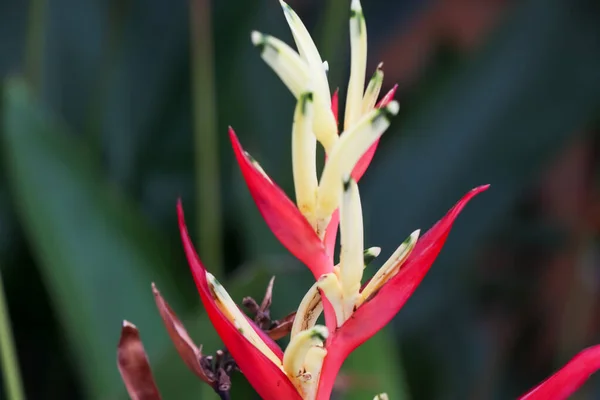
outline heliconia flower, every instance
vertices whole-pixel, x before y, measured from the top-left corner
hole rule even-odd
[[[254,31],[251,36],[253,43],[260,49],[262,58],[269,64],[298,100],[294,120],[292,140],[293,168],[297,206],[321,239],[338,204],[341,181],[338,176],[344,171],[358,181],[371,160],[379,139],[389,125],[391,117],[399,111],[398,103],[392,100],[395,88],[376,106],[383,80],[383,71],[380,63],[365,90],[367,38],[366,26],[359,0],[353,0],[351,6],[350,30],[351,52],[351,71],[348,86],[343,132],[338,136],[337,117],[337,91],[331,100],[326,72],[328,67],[323,61],[308,31],[296,13],[284,1],[280,2],[298,49],[298,53],[279,39]],[[318,180],[315,165],[315,148],[317,140],[322,144],[328,157],[326,167]]]
[[[233,357],[261,358],[262,364],[252,361],[253,372],[244,371],[250,366],[239,365],[259,394],[282,397],[280,391],[294,388],[303,399],[328,399],[338,372],[345,358],[358,346],[389,322],[416,288],[437,256],[456,217],[469,200],[488,186],[483,186],[470,192],[419,241],[419,230],[411,234],[365,286],[362,282],[364,266],[379,254],[380,248],[364,249],[362,210],[357,180],[363,175],[372,158],[379,140],[400,108],[393,98],[396,86],[377,104],[383,80],[383,71],[380,63],[365,89],[367,38],[366,26],[359,0],[352,0],[350,21],[351,67],[342,133],[338,135],[337,124],[338,98],[337,91],[331,99],[326,73],[327,68],[302,21],[287,4],[280,1],[299,52],[275,38],[258,32],[251,33],[252,42],[260,49],[262,57],[275,71],[297,99],[292,130],[292,159],[296,206],[243,148],[231,128],[230,135],[235,155],[250,192],[267,224],[283,245],[310,269],[317,281],[304,297],[297,311],[291,330],[291,341],[283,356],[278,358],[270,341],[262,341],[258,331],[242,324],[247,321],[224,290],[202,266],[191,245],[180,208],[180,225],[187,255],[204,303],[215,326]],[[326,152],[327,160],[319,178],[316,167],[316,143],[321,142]],[[339,219],[341,248],[339,264],[334,265],[333,255]],[[289,381],[267,390],[264,379],[269,374],[278,382]],[[238,338],[225,336],[230,325],[238,329]],[[326,328],[315,324],[320,313],[325,313]]]
[[[230,133],[234,153],[250,192],[263,218],[280,242],[313,273],[316,281],[305,295],[296,311],[274,325],[267,316],[272,294],[272,279],[262,304],[246,297],[244,305],[257,315],[253,321],[241,311],[218,280],[205,269],[195,251],[187,230],[181,202],[177,206],[180,232],[186,256],[202,301],[208,316],[227,349],[217,353],[217,362],[203,355],[172,310],[153,285],[153,290],[158,309],[176,349],[189,369],[210,386],[223,398],[228,398],[229,374],[238,367],[259,395],[266,400],[286,399],[329,400],[341,365],[351,352],[385,326],[401,309],[420,283],[439,254],[458,215],[473,197],[487,189],[488,185],[478,187],[465,194],[446,215],[421,236],[418,229],[409,235],[367,283],[363,282],[363,270],[382,252],[379,247],[364,248],[362,209],[358,184],[373,157],[380,138],[400,109],[393,99],[397,85],[378,102],[384,72],[380,63],[365,89],[367,41],[366,24],[359,0],[352,0],[350,18],[351,65],[342,132],[338,134],[338,91],[331,96],[327,76],[328,65],[321,57],[307,29],[293,10],[281,0],[285,17],[291,29],[298,52],[276,38],[257,32],[251,34],[252,42],[260,49],[262,57],[288,87],[297,100],[292,127],[292,159],[295,195],[295,204],[269,177],[256,161],[245,151],[231,128]],[[137,330],[132,324],[124,323],[118,354],[118,365],[132,399],[160,399]],[[600,365],[600,346],[582,352],[562,369],[523,397],[527,400],[564,399],[576,390]],[[325,148],[327,162],[319,175],[316,166],[316,148],[318,142]],[[334,252],[339,223],[341,245],[339,263],[334,263]],[[291,339],[284,352],[275,341],[289,333]],[[315,324],[322,313],[325,318],[325,326]],[[382,392],[373,400],[388,400],[388,396]]]

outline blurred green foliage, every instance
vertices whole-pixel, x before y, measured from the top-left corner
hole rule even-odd
[[[128,319],[139,327],[164,398],[197,399],[201,386],[176,355],[156,312],[149,284],[153,281],[185,322],[192,337],[211,352],[221,346],[201,308],[180,247],[175,218],[175,199],[182,197],[193,238],[199,244],[212,239],[194,221],[212,210],[199,195],[211,174],[200,180],[194,162],[193,104],[188,2],[135,1],[35,2],[0,2],[0,70],[3,77],[1,110],[0,257],[28,398],[127,398],[114,361],[121,320]],[[592,0],[528,0],[508,2],[499,24],[476,51],[467,54],[451,46],[444,57],[433,58],[412,86],[400,87],[403,109],[384,139],[362,186],[367,245],[382,245],[385,258],[413,229],[430,227],[468,188],[490,182],[493,188],[465,210],[433,270],[393,324],[354,353],[343,371],[353,385],[341,398],[363,399],[385,390],[395,399],[421,398],[454,399],[485,393],[481,398],[503,398],[516,395],[544,376],[515,377],[509,361],[494,369],[491,379],[485,366],[502,350],[481,325],[481,301],[473,294],[486,289],[477,279],[477,259],[499,231],[515,229],[508,217],[545,170],[584,129],[596,127],[600,97],[600,6]],[[216,144],[219,152],[219,182],[208,182],[221,191],[223,243],[216,250],[224,264],[206,267],[223,271],[225,284],[236,301],[248,295],[260,298],[271,275],[276,274],[273,314],[277,319],[295,308],[312,279],[309,273],[288,256],[263,223],[234,164],[225,129],[234,126],[244,146],[284,190],[291,194],[290,131],[294,102],[284,86],[262,61],[249,41],[249,31],[256,28],[292,42],[277,1],[213,1],[211,15],[214,58],[199,62],[215,67]],[[327,56],[334,85],[347,80],[347,2],[331,0],[327,2],[290,2],[307,22]],[[392,6],[379,0],[365,3],[372,63],[427,9],[437,2],[404,1]],[[256,398],[248,386],[236,378],[233,399]],[[489,389],[477,385],[489,380]]]

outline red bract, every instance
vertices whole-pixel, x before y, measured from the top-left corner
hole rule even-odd
[[[336,121],[336,123],[338,122],[339,96],[339,89],[336,89],[336,90],[332,96],[331,103],[331,110],[334,117]]]
[[[317,280],[321,275],[332,271],[333,267],[332,261],[327,255],[323,244],[310,225],[295,205],[278,186],[269,179],[262,171],[258,170],[240,144],[235,132],[230,127],[229,132],[235,156],[250,192],[260,212],[268,226],[278,239],[291,253],[308,267]]]
[[[333,264],[333,260],[336,242],[337,234],[339,223],[339,210],[335,210],[327,227],[324,239],[324,243],[326,251],[330,258]]]
[[[352,176],[357,183],[362,177],[366,171],[371,162],[373,158],[379,142],[378,139],[364,154],[360,159],[354,168],[352,172]],[[376,108],[386,107],[393,99],[398,87],[397,83],[387,94],[383,96],[379,103],[376,106]]]
[[[357,347],[371,337],[388,323],[395,316],[415,290],[420,283],[438,255],[445,241],[456,218],[467,203],[476,195],[487,189],[490,185],[486,185],[474,189],[469,192],[439,221],[424,235],[420,238],[411,254],[398,273],[383,286],[375,296],[356,310],[349,320],[330,336],[326,344],[327,350],[331,349],[324,363],[317,400],[328,400],[333,387],[333,379],[337,374],[345,358]]]
[[[268,400],[291,399],[301,399],[296,389],[281,369],[265,356],[262,352],[249,342],[227,318],[221,311],[216,304],[208,284],[205,269],[196,253],[187,231],[181,202],[178,202],[178,214],[180,231],[186,255],[188,261],[203,304],[212,323],[223,342],[235,360],[240,369],[253,387],[262,398]],[[281,357],[282,353],[280,349],[277,354]]]
[[[600,369],[600,344],[586,349],[578,354],[561,369],[532,390],[518,399],[522,400],[561,400],[566,399],[570,396],[594,373]]]

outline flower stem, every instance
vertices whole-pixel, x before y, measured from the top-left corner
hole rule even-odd
[[[44,21],[46,5],[46,0],[33,0],[29,2],[25,56],[25,64],[26,76],[30,85],[36,92],[40,90],[41,80],[44,45]]]
[[[195,147],[197,219],[197,224],[200,241],[198,245],[200,255],[218,276],[222,268],[222,235],[220,197],[219,150],[216,123],[216,108],[214,66],[210,0],[191,0],[190,16],[192,67],[194,135]]]
[[[4,292],[4,288],[1,273],[0,276],[0,350],[1,364],[6,395],[8,400],[25,400],[18,362],[16,355],[14,341],[11,328],[10,317],[8,314],[8,309]]]

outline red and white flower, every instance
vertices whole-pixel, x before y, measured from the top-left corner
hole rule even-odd
[[[331,96],[327,75],[328,65],[322,59],[308,31],[296,13],[285,2],[280,2],[298,50],[271,36],[253,31],[250,37],[263,58],[290,90],[297,100],[292,129],[292,159],[295,190],[295,203],[281,190],[250,155],[244,151],[234,131],[229,129],[234,153],[251,194],[266,223],[281,243],[313,273],[315,281],[300,303],[291,329],[289,345],[284,351],[262,330],[240,310],[221,284],[204,267],[195,251],[186,227],[182,205],[178,204],[179,225],[186,255],[203,304],[212,323],[238,367],[261,397],[267,400],[289,399],[328,400],[343,362],[353,350],[371,337],[391,320],[415,291],[441,250],[456,218],[469,201],[489,186],[480,186],[466,193],[447,214],[423,235],[417,230],[410,234],[368,282],[363,282],[363,271],[367,264],[381,252],[377,247],[364,249],[362,211],[358,183],[372,159],[381,137],[400,108],[394,99],[395,87],[378,101],[384,74],[380,64],[365,88],[367,45],[367,28],[359,0],[352,0],[350,18],[351,65],[342,132],[338,132],[338,92]],[[600,359],[598,348],[592,348],[583,352],[563,369],[522,398],[529,400],[566,398],[597,368]],[[197,363],[200,353],[170,309],[155,289],[159,308],[179,351],[190,368],[209,384],[214,384],[215,378]],[[323,146],[327,157],[323,170],[318,174],[316,163],[317,142]],[[341,236],[340,260],[335,264],[334,254],[338,225]],[[323,312],[326,326],[315,324]],[[375,399],[388,399],[383,393]]]

